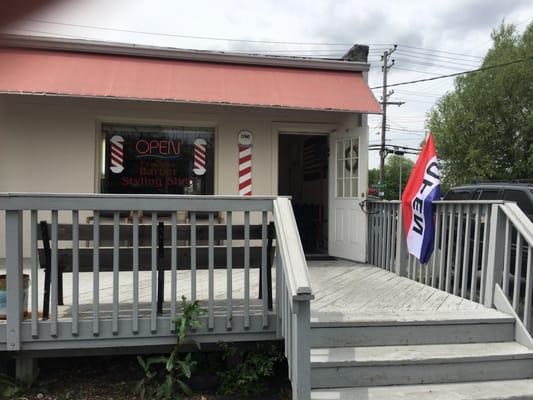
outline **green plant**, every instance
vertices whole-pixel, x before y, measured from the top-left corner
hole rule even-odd
[[[193,340],[187,340],[186,336],[189,331],[194,328],[199,328],[204,325],[197,318],[206,313],[200,306],[198,301],[190,302],[183,296],[181,303],[183,312],[181,316],[172,321],[176,328],[177,336],[176,344],[169,356],[163,356],[149,357],[145,359],[141,357],[136,357],[142,369],[144,376],[136,385],[134,391],[143,399],[179,399],[182,394],[190,395],[191,391],[186,382],[191,376],[193,370],[197,363],[192,358],[191,352],[183,355],[181,351],[183,345],[189,343],[197,345]]]
[[[0,373],[0,395],[9,398],[13,397],[13,396],[22,392],[27,389],[29,385],[24,384],[24,383],[4,373]]]
[[[217,376],[219,380],[219,394],[226,395],[238,394],[248,396],[264,392],[267,387],[265,383],[266,378],[274,375],[276,366],[284,360],[284,356],[277,346],[270,344],[266,345],[262,344],[258,344],[245,350],[240,350],[238,347],[224,343],[218,344],[222,352],[222,359],[229,363],[233,362],[234,366],[229,366],[224,370],[217,372]]]

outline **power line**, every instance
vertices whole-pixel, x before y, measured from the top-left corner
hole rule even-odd
[[[399,44],[398,46],[399,46],[412,49],[426,51],[424,52],[440,53],[453,55],[469,57],[474,58],[483,58],[478,56],[473,56],[469,54],[452,52],[441,50],[417,47],[403,44]]]
[[[94,25],[78,24],[44,20],[38,19],[29,19],[27,21],[65,26],[86,28],[120,32],[150,35],[182,38],[200,40],[224,41],[231,42],[252,43],[273,44],[296,45],[313,45],[336,46],[350,46],[354,43],[341,43],[319,42],[305,42],[283,41],[251,40],[253,39],[224,38],[220,37],[202,36],[178,34],[153,32],[128,29],[114,28]]]
[[[489,70],[503,67],[519,63],[533,60],[533,56],[524,59],[520,59],[509,62],[471,70],[445,75],[438,76],[430,78],[421,79],[396,83],[387,85],[389,87],[411,84],[428,81],[431,81],[451,77],[457,76]],[[375,86],[370,89],[378,89],[383,88],[383,86]]]
[[[474,58],[469,58],[464,56],[460,57],[456,56],[441,55],[437,53],[421,52],[409,49],[399,48],[399,53],[400,53],[412,56],[437,58],[445,60],[465,61],[467,62],[476,63],[482,61],[483,57],[475,56],[470,56]]]

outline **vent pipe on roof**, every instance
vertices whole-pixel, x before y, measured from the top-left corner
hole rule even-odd
[[[365,45],[354,44],[346,53],[342,58],[343,60],[350,61],[364,62],[367,63],[368,61],[369,46]]]

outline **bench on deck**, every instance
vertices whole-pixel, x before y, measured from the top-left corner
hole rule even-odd
[[[157,310],[160,315],[163,309],[164,293],[164,270],[171,270],[172,260],[172,227],[169,221],[159,221],[155,227],[156,237],[152,237],[152,224],[140,224],[136,225],[120,223],[118,227],[118,271],[133,271],[135,247],[134,240],[138,243],[138,271],[152,271],[152,252],[155,245],[157,256]],[[276,236],[273,222],[267,225],[267,236],[263,239],[263,225],[232,225],[231,234],[231,241],[243,241],[243,245],[231,245],[232,268],[244,268],[248,264],[249,268],[261,268],[263,256],[263,241],[266,241],[267,293],[268,310],[272,310],[272,286],[273,240]],[[176,224],[176,260],[177,270],[205,269],[209,269],[209,224],[194,224],[195,230],[191,230],[192,224]],[[57,224],[57,266],[57,305],[63,305],[63,273],[73,273],[73,224]],[[37,232],[39,265],[45,271],[42,319],[48,319],[50,307],[50,295],[52,268],[52,238],[51,225],[46,221],[41,221]],[[94,224],[78,224],[78,272],[93,272],[94,241]],[[113,272],[114,252],[115,228],[114,224],[99,224],[98,235],[99,272]],[[228,247],[227,224],[213,224],[213,268],[218,269],[226,269]],[[262,274],[259,273],[259,299],[262,299]],[[135,226],[138,232],[138,238],[134,238]],[[248,250],[245,243],[249,243]]]

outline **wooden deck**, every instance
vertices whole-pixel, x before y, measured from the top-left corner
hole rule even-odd
[[[443,320],[485,316],[497,316],[501,313],[473,302],[394,274],[374,266],[342,260],[308,262],[315,299],[311,303],[311,323],[318,324],[346,321],[369,323],[392,320]],[[92,318],[93,291],[92,273],[80,273],[80,319]],[[100,288],[99,295],[101,318],[110,317],[113,292],[113,280],[111,272],[102,272],[100,276]],[[119,282],[120,314],[125,317],[130,316],[133,293],[132,272],[121,272]],[[226,312],[227,275],[225,270],[214,270],[215,314],[222,314]],[[151,304],[151,272],[139,272],[139,287],[140,317],[149,315]],[[244,294],[244,270],[234,270],[232,276],[233,313],[237,315],[242,314]],[[250,270],[250,295],[251,301],[250,314],[261,313],[261,302],[256,300],[258,295],[259,270]],[[64,306],[60,306],[60,318],[69,318],[72,301],[72,285],[71,274],[64,274]],[[177,298],[191,298],[191,271],[178,271],[177,290]],[[207,299],[208,289],[208,270],[197,270],[197,298],[203,303]],[[170,297],[170,271],[165,272],[165,311],[168,312]],[[43,289],[44,274],[41,269],[38,281],[40,294]],[[275,294],[275,269],[273,269],[273,291]],[[41,306],[42,298],[38,300]]]
[[[359,322],[376,322],[392,320],[400,321],[404,319],[415,320],[444,320],[474,316],[486,316],[501,315],[496,310],[486,308],[482,305],[397,275],[382,269],[366,264],[360,264],[342,260],[333,261],[310,261],[309,266],[315,299],[311,304],[311,322],[316,323],[322,323],[346,321]]]

